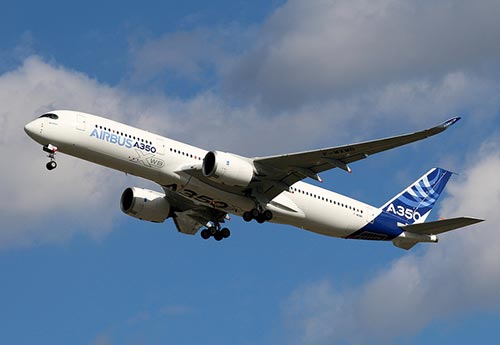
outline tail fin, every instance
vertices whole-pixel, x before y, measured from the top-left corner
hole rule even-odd
[[[381,207],[381,210],[386,212],[396,217],[403,224],[414,224],[423,223],[429,215],[431,210],[444,188],[452,174],[451,172],[440,168],[433,168],[406,189],[397,195]]]

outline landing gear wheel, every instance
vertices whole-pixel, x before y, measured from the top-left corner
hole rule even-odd
[[[253,219],[257,219],[258,218],[260,214],[259,210],[258,210],[255,208],[251,210],[250,213]]]
[[[265,219],[263,214],[259,214],[259,215],[260,216],[256,217],[256,221],[260,224],[264,223],[267,220]]]
[[[211,236],[210,231],[209,233],[208,229],[205,229],[201,231],[201,237],[206,240],[210,238]]]
[[[270,221],[273,217],[273,213],[269,210],[267,210],[263,212],[263,216],[266,221]]]
[[[46,168],[49,170],[52,170],[56,168],[57,167],[57,163],[55,161],[51,161],[46,164]]]
[[[252,212],[247,212],[249,211],[243,213],[243,217],[244,221],[248,222],[252,221],[253,217],[251,213]]]
[[[230,230],[228,228],[224,228],[220,231],[223,237],[224,238],[228,238],[230,235]]]
[[[216,235],[213,235],[215,240],[217,241],[221,241],[224,238],[222,232],[220,231],[218,231],[214,234]]]
[[[210,227],[209,226],[208,231],[210,235],[215,237],[215,236],[217,232],[217,228],[215,227]]]

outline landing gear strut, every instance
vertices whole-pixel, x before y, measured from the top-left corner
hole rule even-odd
[[[46,168],[49,170],[52,170],[56,168],[57,166],[57,164],[55,160],[55,155],[57,151],[57,147],[50,144],[43,146],[43,151],[47,152],[48,154],[48,158],[51,160],[46,164]]]
[[[230,230],[227,228],[221,228],[219,223],[214,223],[213,225],[201,231],[201,237],[204,239],[208,239],[213,236],[216,241],[221,241],[222,239],[230,237]]]
[[[256,208],[253,209],[249,211],[245,212],[244,211],[243,218],[246,222],[249,222],[254,219],[259,223],[264,223],[265,221],[269,221],[273,218],[273,214],[270,210],[266,210],[262,212],[260,211]]]

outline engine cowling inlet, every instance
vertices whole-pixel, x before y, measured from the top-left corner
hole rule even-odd
[[[163,222],[168,218],[170,211],[170,204],[163,193],[156,192],[151,190],[143,189],[135,187],[130,187],[125,189],[121,196],[120,203],[120,207],[123,212],[128,215],[143,220],[159,223]]]
[[[237,155],[219,151],[209,151],[206,155],[203,161],[202,170],[203,175],[217,182],[231,186],[248,187],[254,176],[254,166],[249,160]]]

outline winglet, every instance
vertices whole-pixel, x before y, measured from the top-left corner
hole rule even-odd
[[[445,129],[450,126],[454,124],[461,119],[461,117],[457,117],[459,116],[451,118],[440,125],[439,127],[443,127],[441,128]]]

